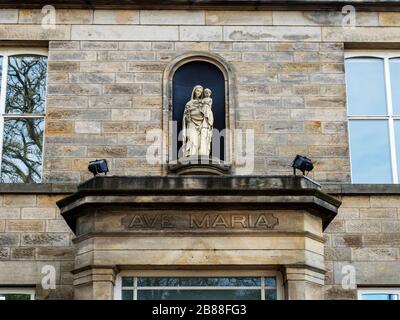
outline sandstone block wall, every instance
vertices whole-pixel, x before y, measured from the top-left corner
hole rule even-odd
[[[36,299],[73,299],[72,276],[70,272],[74,266],[74,250],[71,242],[73,235],[64,220],[60,215],[55,202],[66,195],[5,194],[0,196],[0,287],[18,286],[36,289]],[[47,265],[53,266],[55,270],[56,290],[44,290],[41,285],[42,278],[48,273],[42,273],[42,268]]]
[[[396,47],[400,40],[400,14],[389,12],[357,12],[357,29],[341,28],[342,14],[333,12],[225,11],[56,10],[56,28],[43,28],[41,10],[6,10],[0,9],[0,46],[25,44],[49,47],[49,65],[44,160],[44,182],[79,182],[88,179],[87,162],[96,158],[108,158],[112,174],[141,175],[161,175],[161,165],[150,165],[146,160],[147,147],[153,142],[146,139],[146,133],[153,128],[162,128],[162,78],[164,70],[172,59],[190,51],[212,52],[231,65],[235,76],[234,84],[236,128],[255,130],[255,174],[291,174],[290,164],[295,154],[307,154],[316,162],[312,177],[320,182],[350,182],[344,75],[343,65],[345,45],[355,45],[359,47]],[[341,290],[342,266],[350,263],[357,267],[357,281],[363,285],[400,285],[399,275],[399,196],[366,196],[344,196],[340,213],[326,232],[325,260],[328,271],[326,283],[326,298],[356,298],[356,290]],[[57,211],[55,201],[63,195],[5,195],[0,196],[0,285],[37,285],[40,281],[38,275],[43,264],[53,264],[56,268],[60,285],[56,291],[38,293],[38,297],[50,298],[54,297],[71,298],[73,261],[72,236]]]
[[[253,174],[290,174],[290,163],[296,153],[309,154],[317,164],[312,177],[321,182],[349,182],[350,178],[343,64],[344,60],[344,43],[393,42],[399,41],[400,25],[397,13],[383,12],[356,12],[357,28],[342,28],[342,12],[229,11],[181,10],[56,10],[56,28],[45,28],[41,26],[44,16],[40,10],[21,9],[17,10],[0,10],[0,41],[32,41],[41,40],[49,44],[49,69],[43,182],[79,182],[88,179],[87,162],[95,158],[108,158],[112,174],[157,175],[162,173],[161,165],[149,164],[146,158],[147,147],[155,140],[146,136],[149,129],[162,129],[162,74],[169,62],[180,55],[192,51],[213,53],[225,60],[235,70],[234,97],[235,129],[254,129],[255,158]]]
[[[327,272],[325,283],[325,299],[357,299],[357,290],[345,290],[342,286],[343,277],[349,273],[343,267],[350,265],[355,268],[357,285],[367,287],[377,286],[381,287],[400,286],[400,278],[399,274],[400,266],[400,199],[398,195],[387,196],[379,195],[362,195],[358,196],[341,196],[342,205],[337,216],[325,231],[326,242],[325,247],[325,261]]]

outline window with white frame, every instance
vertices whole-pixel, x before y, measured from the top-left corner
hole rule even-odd
[[[30,289],[12,288],[0,288],[0,300],[34,300],[35,296],[34,291],[34,289]]]
[[[361,300],[400,300],[400,288],[395,289],[389,288],[391,289],[383,289],[381,288],[377,289],[373,288],[375,289],[362,289],[358,290],[358,299]]]
[[[282,299],[282,287],[280,277],[277,273],[260,274],[247,276],[243,274],[239,275],[230,274],[226,275],[215,275],[203,274],[199,275],[186,273],[184,276],[176,274],[154,275],[125,274],[120,275],[117,279],[115,297],[119,300],[226,300],[273,300]]]
[[[0,122],[0,131],[2,135],[0,142],[0,183],[29,183],[40,182],[42,177],[43,134],[44,130],[46,86],[47,78],[47,51],[42,49],[0,49],[0,105],[2,116]]]
[[[352,183],[399,183],[400,177],[400,52],[382,52],[370,51],[362,52],[350,51],[346,53],[345,70],[347,94],[348,126],[349,130]]]

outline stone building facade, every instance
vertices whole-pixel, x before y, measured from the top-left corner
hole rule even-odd
[[[258,9],[228,0],[225,8],[206,1],[190,8],[171,0],[171,6],[150,8],[142,3],[109,6],[95,3],[90,10],[78,1],[71,1],[71,6],[55,3],[55,11],[42,9],[41,0],[20,6],[13,1],[0,6],[0,50],[42,50],[48,58],[42,182],[34,184],[0,184],[0,292],[14,288],[33,289],[36,299],[117,299],[118,273],[139,269],[138,265],[150,265],[156,274],[173,270],[175,276],[197,270],[209,276],[223,274],[224,268],[246,275],[265,270],[282,270],[280,299],[357,299],[362,289],[400,290],[400,189],[397,184],[353,184],[349,142],[346,91],[345,56],[354,50],[395,51],[400,48],[400,7],[372,3],[368,6],[350,1],[321,1],[321,7],[304,4],[303,10],[289,2],[277,7],[266,1],[254,1]],[[93,217],[86,207],[79,208],[80,204],[92,201],[100,213],[103,203],[92,192],[98,185],[84,185],[74,198],[77,186],[93,176],[87,169],[89,160],[107,158],[111,176],[141,177],[143,181],[153,178],[190,179],[177,177],[168,171],[168,162],[148,163],[148,147],[161,146],[163,160],[169,160],[171,139],[168,126],[171,110],[171,82],[175,69],[185,61],[211,61],[223,69],[227,86],[226,100],[227,126],[233,130],[253,130],[253,165],[249,171],[241,171],[235,151],[238,147],[235,139],[227,143],[231,182],[225,202],[241,202],[231,194],[237,187],[235,180],[243,176],[265,179],[265,188],[277,192],[264,191],[272,199],[253,200],[279,217],[281,225],[276,240],[271,234],[234,236],[234,241],[224,233],[213,235],[199,234],[204,240],[203,246],[196,247],[191,237],[200,236],[179,230],[172,236],[155,229],[153,237],[138,233],[121,248],[120,264],[114,265],[101,255],[111,248],[111,238],[106,241],[102,232],[120,232],[110,217],[110,230],[101,229],[102,223],[93,212],[94,230],[78,232],[86,224],[77,218],[69,220],[69,212],[80,209],[79,214]],[[305,179],[300,186],[273,179],[292,175],[291,162],[296,154],[308,155],[313,161],[314,169],[308,176],[322,185],[322,189]],[[190,202],[193,210],[202,202],[212,205],[213,199],[190,201],[197,193],[183,195],[185,183],[198,185],[202,196],[208,187],[192,177],[193,181],[183,183],[179,187],[170,182],[165,185],[176,193],[170,203]],[[159,264],[168,248],[155,247],[163,235],[168,246],[179,246],[179,264],[169,260]],[[43,268],[52,265],[56,272],[56,289],[42,288]],[[293,224],[303,225],[297,230],[285,229],[286,209],[283,203],[297,198],[293,211]],[[344,26],[344,4],[355,5],[356,26]],[[122,201],[135,209],[144,200],[130,187],[124,187],[131,198]],[[140,263],[127,253],[134,248],[146,257],[146,250],[154,251],[149,259]],[[318,204],[311,208],[302,189],[310,191]],[[122,195],[114,195],[111,190],[107,199],[114,204]],[[343,285],[352,275],[353,266],[356,285]],[[46,19],[54,12],[56,24],[49,26]],[[161,197],[148,191],[154,202],[161,203]],[[247,191],[258,184],[249,178]],[[247,249],[263,252],[252,258]],[[248,194],[243,191],[243,197],[259,197],[256,192]],[[276,200],[276,192],[291,198]],[[171,205],[156,210],[179,210]],[[323,210],[337,216],[331,220]],[[218,202],[224,212],[232,212]],[[182,249],[176,239],[184,239]],[[294,233],[302,234],[296,243]]]

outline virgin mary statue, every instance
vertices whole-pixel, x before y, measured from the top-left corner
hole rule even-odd
[[[213,126],[213,114],[211,110],[212,103],[212,99],[210,98],[211,90],[207,89],[205,91],[201,85],[196,85],[193,89],[190,101],[188,101],[185,107],[183,117],[183,156],[185,157],[210,156],[210,152],[211,138]],[[208,92],[206,98],[202,97],[204,91]]]

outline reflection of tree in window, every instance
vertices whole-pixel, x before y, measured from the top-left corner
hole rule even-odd
[[[19,118],[21,119],[6,120],[4,124],[3,153],[1,173],[1,181],[4,183],[26,183],[39,182],[41,178],[42,157],[43,143],[43,119],[35,119]]]
[[[46,57],[34,56],[14,56],[9,58],[7,88],[6,109],[6,113],[44,113],[45,97],[45,92],[47,68],[47,61]]]
[[[42,56],[20,56],[9,57],[8,65],[5,109],[3,139],[1,173],[1,183],[32,183],[41,181],[43,141],[46,79],[47,73],[47,58]]]

